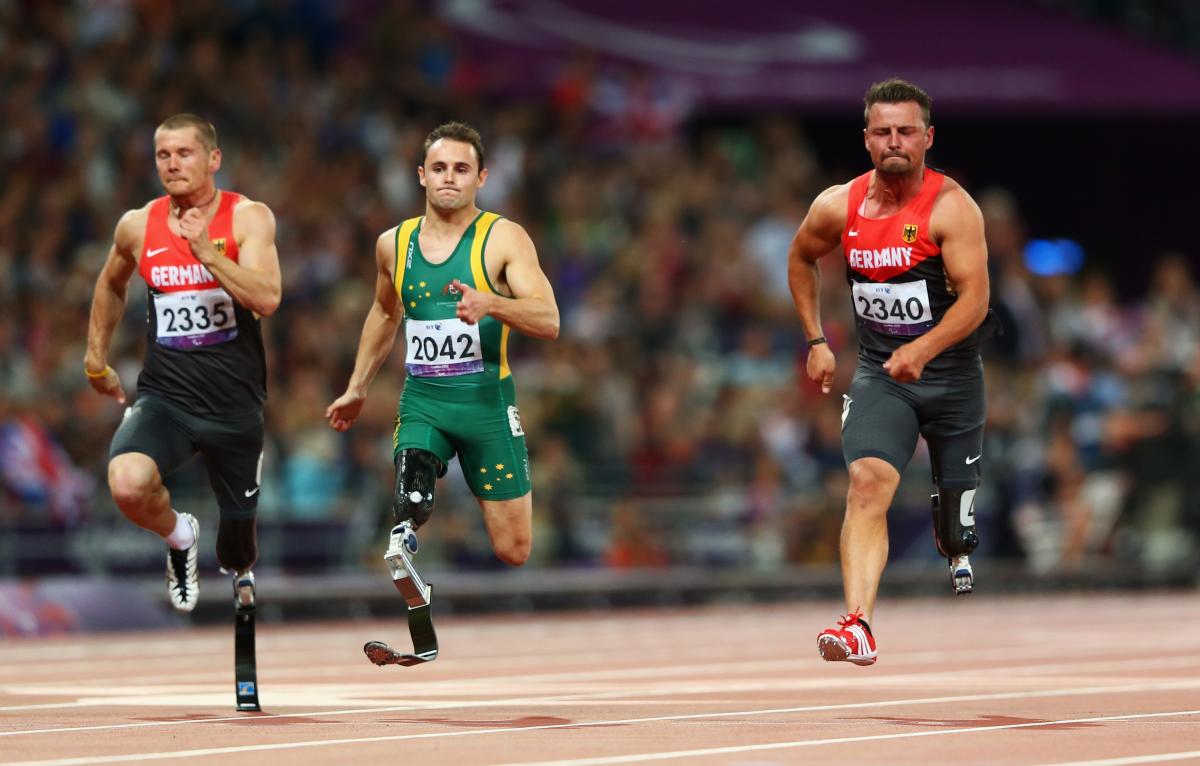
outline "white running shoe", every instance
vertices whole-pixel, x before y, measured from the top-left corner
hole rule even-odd
[[[956,595],[964,595],[969,594],[973,591],[974,581],[973,569],[967,555],[962,555],[950,559],[950,573],[952,586]]]
[[[191,546],[183,550],[169,549],[167,561],[167,580],[169,599],[176,610],[190,613],[195,607],[199,597],[198,576],[198,551],[199,533],[198,522],[192,514],[181,513],[182,518],[191,526],[195,539]]]
[[[240,608],[256,606],[255,579],[252,571],[248,570],[243,573],[235,574],[233,578],[233,587],[235,599],[235,606]]]

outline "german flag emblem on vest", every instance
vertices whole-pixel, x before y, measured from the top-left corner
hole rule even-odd
[[[214,248],[219,254],[223,256],[226,250],[226,238],[219,238],[215,239],[212,239],[211,242]]]
[[[905,224],[903,228],[902,238],[904,242],[910,244],[916,241],[918,232],[918,225],[914,224]]]

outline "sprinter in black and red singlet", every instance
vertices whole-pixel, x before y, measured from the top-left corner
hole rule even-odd
[[[988,313],[989,288],[982,217],[977,205],[958,183],[925,165],[925,155],[933,143],[929,96],[913,84],[895,78],[871,86],[865,97],[865,143],[875,169],[846,184],[834,186],[818,196],[794,238],[789,255],[789,283],[808,342],[807,374],[829,394],[836,362],[820,327],[818,259],[839,249],[845,257],[859,340],[859,362],[842,409],[843,453],[849,472],[849,487],[841,539],[841,557],[847,615],[817,637],[823,659],[869,665],[876,661],[877,649],[871,627],[878,586],[888,556],[887,513],[919,435],[926,439],[932,460],[934,536],[938,550],[948,559],[954,592],[969,593],[975,580],[968,556],[976,546],[974,495],[979,482],[985,402],[982,363],[979,350]]]
[[[135,271],[148,285],[147,349],[134,400],[111,443],[108,481],[114,501],[128,520],[164,538],[168,546],[167,574],[169,598],[176,609],[191,612],[198,599],[198,523],[191,514],[175,512],[162,479],[198,453],[203,455],[220,514],[216,545],[218,563],[234,575],[235,598],[242,604],[254,601],[252,567],[257,557],[255,530],[263,441],[266,370],[260,318],[272,314],[280,304],[281,284],[273,214],[266,205],[216,187],[214,177],[222,162],[214,126],[196,115],[180,114],[166,120],[155,130],[155,161],[166,195],[123,215],[116,227],[113,244],[95,286],[83,370],[94,390],[125,404],[125,394],[119,377],[107,361],[112,335],[125,310],[127,289]]]

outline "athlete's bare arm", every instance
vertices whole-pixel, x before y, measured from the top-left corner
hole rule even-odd
[[[807,340],[822,336],[819,299],[820,287],[820,270],[818,261],[838,248],[846,222],[849,185],[838,185],[825,190],[814,201],[793,239],[789,250],[788,273],[789,285]],[[835,366],[835,356],[827,344],[817,344],[809,350],[806,368],[810,380],[821,384],[822,393],[831,392]]]
[[[259,316],[270,316],[278,307],[281,297],[281,274],[275,240],[276,225],[273,213],[265,204],[243,199],[233,211],[233,232],[238,244],[239,261],[235,262],[217,251],[210,239],[207,221],[199,209],[193,208],[185,212],[179,222],[180,233],[189,243],[193,254],[216,278],[224,289],[241,305],[252,310]]]
[[[976,203],[960,186],[947,179],[948,188],[938,196],[931,214],[931,236],[941,245],[943,262],[947,277],[957,297],[940,322],[927,333],[897,349],[883,366],[894,379],[904,382],[913,382],[919,379],[924,366],[933,358],[974,331],[986,317],[989,303],[989,279],[987,271],[987,255],[982,214]]]
[[[98,392],[112,397],[124,405],[125,397],[118,375],[108,365],[108,353],[113,333],[125,311],[128,286],[137,267],[142,233],[145,228],[148,208],[126,211],[115,228],[113,243],[96,282],[90,316],[84,366],[90,384]]]
[[[560,322],[559,312],[550,282],[540,267],[534,245],[524,228],[514,222],[503,220],[494,224],[487,252],[489,259],[496,257],[500,276],[497,287],[502,290],[507,289],[508,296],[481,292],[455,280],[454,285],[464,293],[457,307],[457,316],[469,324],[474,324],[489,315],[523,334],[545,339],[557,339]]]
[[[345,393],[328,406],[325,415],[333,429],[343,431],[349,429],[360,414],[369,386],[394,345],[395,337],[403,318],[403,307],[395,288],[393,275],[395,231],[394,227],[383,233],[377,241],[375,256],[377,264],[377,276],[375,296],[364,324],[356,357],[355,366]]]

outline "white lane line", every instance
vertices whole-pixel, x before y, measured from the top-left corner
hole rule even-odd
[[[46,709],[74,708],[94,706],[93,700],[78,700],[70,702],[33,704],[25,705],[0,707],[0,712],[28,711]]]
[[[646,677],[662,679],[707,671],[716,672],[718,666],[707,662],[699,664],[688,664],[610,668],[598,671],[562,671],[426,681],[405,686],[406,697],[429,695],[443,696],[506,691],[514,684],[529,685],[556,682],[608,681]],[[1049,672],[1069,669],[1072,674],[1090,670],[1135,670],[1145,668],[1185,668],[1200,665],[1200,656],[1167,658],[1097,659],[1080,657],[1077,651],[1060,655],[1046,655],[1036,658],[1042,662],[1030,662],[1027,647],[989,652],[961,651],[975,659],[1002,659],[1018,657],[1026,660],[1018,667],[1005,667],[974,670],[975,677],[1045,675]],[[160,693],[163,674],[91,680],[67,685],[45,680],[17,684],[0,682],[0,693],[15,696],[113,696]],[[793,667],[802,669],[812,665],[811,660],[797,658],[723,663],[718,667],[722,678],[731,672],[748,673],[758,670],[775,674]],[[961,676],[960,669],[934,672],[877,675],[861,679],[883,685]],[[278,680],[301,677],[312,679],[326,677],[343,678],[349,673],[345,666],[328,668],[285,668],[272,671],[272,676]],[[171,677],[171,688],[178,692],[182,685],[202,686],[205,682],[218,683],[227,678],[227,671],[180,674]],[[810,688],[821,688],[837,681],[816,679],[809,682]],[[376,697],[377,687],[371,686],[354,693]],[[9,712],[40,707],[14,705],[0,708]],[[54,703],[87,706],[88,699],[69,703]],[[797,688],[793,680],[786,688]],[[1077,660],[1072,662],[1061,662],[1068,658]],[[197,693],[208,691],[198,687]],[[362,663],[355,662],[355,671]],[[659,684],[656,690],[667,688]]]
[[[1193,759],[1200,760],[1200,750],[1136,756],[1085,761],[1061,762],[1050,764],[1042,764],[1038,766],[1130,766],[1134,764],[1157,763]]]
[[[654,674],[667,678],[715,667],[710,663],[659,667],[502,677],[488,681],[463,680],[431,681],[404,686],[405,704],[420,710],[419,705],[463,705],[463,696],[501,694],[523,680],[528,694],[522,704],[556,704],[589,700],[622,699],[630,703],[636,698],[733,693],[819,690],[844,683],[840,678],[790,678],[784,671],[793,666],[808,666],[807,659],[730,663],[722,667],[722,675],[731,669],[772,671],[769,680],[746,678],[716,681],[706,677],[646,684],[634,688],[608,688],[598,691],[579,688],[579,682],[592,681],[611,687],[611,682]],[[212,700],[222,698],[224,687],[173,684],[166,693],[161,685],[50,687],[33,684],[0,688],[13,696],[88,695],[74,701],[0,707],[0,713],[38,710],[45,707],[96,708],[151,704],[205,706],[221,704]],[[1033,673],[1046,683],[1070,684],[1074,675],[1092,670],[1115,672],[1149,668],[1160,669],[1193,667],[1200,664],[1200,658],[1177,657],[1095,661],[1090,660],[983,670],[976,672],[976,678],[1009,677],[1014,679]],[[272,696],[290,701],[285,707],[319,708],[336,704],[340,713],[356,703],[395,704],[372,683],[328,685],[306,684],[299,695],[297,685],[279,683],[264,700],[268,707],[277,706]],[[961,671],[946,671],[862,676],[859,680],[862,686],[883,690],[917,683],[934,684],[943,679],[960,679]],[[1117,677],[1105,678],[1090,675],[1091,683],[1129,682],[1135,680]],[[11,736],[17,732],[0,732],[0,736]],[[532,683],[540,679],[559,683]],[[364,712],[378,712],[374,706]]]
[[[1200,715],[1200,710],[1187,710],[995,725],[953,729],[795,741],[750,745],[555,761],[512,763],[503,766],[600,766],[604,764],[637,763],[701,756],[796,748],[812,746],[976,733],[997,730],[1041,727],[1067,724]],[[162,760],[255,752],[362,744],[381,742],[482,735],[630,724],[675,719],[671,717],[541,725],[464,731],[323,740],[149,753],[127,754],[19,762],[8,766],[89,766],[97,764]],[[741,715],[745,713],[731,713],[727,715]]]
[[[752,716],[934,704],[1134,693],[1200,688],[1200,680],[1085,688],[1074,688],[887,700],[821,705],[683,714],[628,719],[620,721],[600,721],[570,724],[574,726],[595,726],[623,723],[692,720],[727,717]],[[3,732],[0,737],[87,731],[192,725],[217,723],[258,722],[271,719],[306,718],[369,713],[428,711],[451,709],[471,709],[556,703],[568,703],[618,694],[614,691],[595,694],[563,695],[555,697],[536,697],[394,706],[285,714],[247,715],[215,718],[114,724]],[[434,732],[399,737],[403,739],[458,735]]]
[[[611,688],[611,683],[623,679],[635,680],[653,671],[658,676],[667,677],[712,670],[712,664],[661,666],[656,669],[638,668],[500,677],[486,681],[464,680],[431,681],[405,686],[405,707],[399,709],[414,710],[483,705],[488,700],[463,700],[463,696],[499,694],[524,680],[526,689],[539,695],[522,697],[522,704],[556,705],[563,702],[622,698],[631,704],[637,698],[753,692],[818,690],[842,683],[841,678],[779,678],[781,670],[808,662],[800,660],[734,662],[722,667],[722,675],[730,669],[774,671],[769,681],[752,678],[718,681],[702,678],[645,684],[637,688]],[[172,686],[167,698],[161,685],[104,687],[100,686],[58,687],[30,684],[0,688],[5,693],[15,696],[67,694],[89,696],[69,701],[0,707],[0,714],[52,708],[92,709],[145,704],[211,706],[217,691],[205,685]],[[977,671],[977,678],[1001,676],[1016,678],[1033,672],[1049,683],[1072,683],[1071,676],[1094,668],[1112,673],[1149,667],[1157,669],[1190,667],[1200,663],[1200,658],[1179,657],[1067,662]],[[314,712],[309,715],[372,713],[392,709],[393,701],[382,697],[376,684],[336,685],[321,693],[311,683],[304,687],[307,693],[297,696],[286,683],[274,686],[278,698],[294,701],[286,707],[322,708],[321,702],[312,699],[322,695],[338,708],[330,712]],[[959,670],[862,676],[862,685],[879,691],[920,682],[928,684],[944,679],[959,679]],[[602,684],[602,691],[589,690],[565,681],[590,681]],[[1135,679],[1091,677],[1091,682],[1131,681]],[[46,733],[58,730],[49,729],[32,732],[0,732],[0,737],[29,733]],[[376,702],[369,708],[350,708],[358,702]],[[533,687],[536,680],[561,682]],[[204,701],[180,703],[188,695]],[[277,704],[268,695],[265,701],[270,706]],[[147,724],[116,724],[108,726],[139,726]]]
[[[43,664],[48,655],[54,657],[57,665],[76,663],[92,666],[98,656],[117,661],[143,661],[148,657],[186,659],[198,655],[225,656],[228,641],[207,628],[207,634],[199,636],[182,631],[163,631],[171,640],[169,644],[142,636],[113,636],[111,645],[98,640],[59,639],[49,643],[27,641],[28,645],[0,647],[0,672],[29,673],[28,659]],[[611,646],[608,651],[590,653],[610,658],[615,651],[627,646],[635,636],[645,633],[646,645],[662,644],[662,631],[671,631],[673,646],[681,642],[691,651],[712,651],[708,645],[691,645],[685,640],[709,623],[726,627],[729,617],[710,614],[649,619],[634,617],[629,621],[569,622],[539,621],[514,625],[457,623],[460,643],[469,643],[472,637],[494,640],[519,635],[524,638],[544,627],[563,637],[572,631],[593,640],[612,634],[622,642]],[[318,648],[360,645],[362,634],[373,631],[407,630],[406,622],[379,622],[354,629],[325,633],[301,630],[286,632],[275,627],[262,628],[260,642],[278,644],[272,651],[309,654]],[[1109,622],[1086,625],[1074,622],[1075,636],[1094,634],[1095,638],[1074,645],[1112,645],[1114,628]],[[769,628],[763,632],[785,634],[806,622],[796,615],[756,614],[755,619]],[[534,664],[543,664],[547,654],[577,657],[581,653],[572,647],[559,650],[543,648],[539,654],[527,659]],[[512,660],[511,653],[462,655],[460,662],[492,663],[498,659]],[[1193,635],[1200,630],[1200,620],[1173,623],[1181,635]],[[907,652],[903,658],[947,656],[945,651]],[[1031,632],[1024,644],[1041,646],[1043,633]],[[304,648],[288,649],[298,642],[304,643]],[[778,624],[780,631],[770,630]]]
[[[611,764],[636,763],[713,755],[766,751],[825,745],[965,734],[1008,729],[1033,728],[1057,725],[1082,723],[1200,715],[1200,710],[1178,711],[1135,714],[994,725],[954,729],[834,738],[818,740],[802,740],[754,745],[733,746],[617,756],[534,762],[509,763],[502,766],[603,766]]]
[[[54,667],[41,667],[33,684],[28,681],[31,669],[28,661],[6,665],[0,662],[0,693],[6,687],[25,688],[35,684],[39,686],[55,683],[60,676],[75,680],[80,674],[80,668],[94,669],[97,657],[88,657],[86,648],[63,646],[49,652],[55,659]],[[193,639],[187,643],[203,646],[202,653],[191,649],[169,648],[146,646],[146,655],[156,655],[149,664],[145,655],[110,656],[112,651],[97,652],[106,658],[104,666],[112,670],[127,662],[143,669],[174,657],[176,661],[172,668],[179,671],[180,661],[191,667],[211,667],[216,660],[226,657],[228,648],[224,641]],[[333,665],[320,668],[285,666],[272,671],[274,677],[281,678],[301,675],[339,677],[360,667],[361,657],[355,640],[334,642],[323,640],[301,648],[275,648],[270,650],[273,658],[296,656],[311,657],[316,648],[351,646]],[[968,650],[930,650],[889,655],[889,660],[912,664],[926,664],[953,661],[964,655],[979,660],[1017,657],[1029,660],[1033,644],[1010,645],[993,647],[973,647]],[[488,669],[496,667],[500,658],[506,667],[538,666],[544,668],[548,665],[546,653],[524,657],[506,655],[461,657],[456,661],[463,668],[479,666]],[[637,659],[642,662],[663,658],[680,660],[689,657],[708,657],[712,647],[705,645],[652,650],[638,650]],[[93,685],[142,683],[162,678],[164,674],[143,673],[136,676],[127,673],[119,676],[90,678],[85,682],[73,684],[71,688],[87,688]],[[1053,659],[1077,656],[1080,650],[1113,648],[1113,635],[1089,641],[1074,641],[1070,654],[1048,655],[1039,643],[1036,648],[1036,659]],[[575,651],[549,652],[549,656],[571,658],[574,662],[611,661],[615,650],[581,652]],[[456,683],[482,683],[573,676],[570,670],[534,675],[500,676]],[[198,670],[170,676],[173,682],[225,679],[227,671]],[[1200,640],[1175,645],[1180,652],[1200,648]],[[69,652],[75,658],[64,660],[60,653]],[[41,649],[40,661],[45,659],[48,651]],[[10,670],[17,678],[5,679]],[[1200,634],[1200,622],[1195,633]]]

